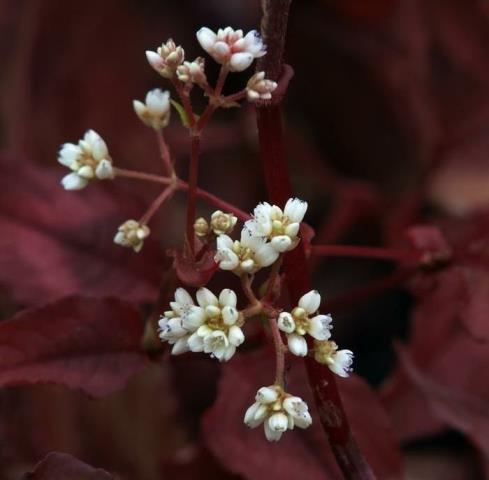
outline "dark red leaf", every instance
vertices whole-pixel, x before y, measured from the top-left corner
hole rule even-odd
[[[36,466],[33,472],[25,474],[22,480],[110,480],[115,478],[104,470],[95,468],[83,462],[68,454],[55,452],[51,452],[40,462]]]
[[[137,218],[146,207],[139,198],[129,191],[116,190],[109,184],[91,185],[81,192],[65,192],[59,184],[60,178],[66,171],[36,167],[2,156],[0,164],[0,230],[9,234],[0,235],[0,281],[10,288],[16,300],[28,305],[44,303],[52,299],[75,293],[99,296],[113,295],[136,301],[152,300],[156,295],[156,290],[164,263],[158,247],[150,240],[140,254],[135,254],[132,250],[119,247],[113,243],[113,237],[118,225],[128,218]]]
[[[265,440],[262,427],[250,430],[243,423],[244,412],[253,401],[257,389],[273,381],[273,356],[261,353],[243,355],[224,367],[217,400],[213,407],[206,413],[203,424],[204,436],[207,445],[220,461],[233,472],[250,479],[289,480],[300,478],[315,479],[342,479],[333,458],[328,443],[319,421],[302,363],[296,361],[289,373],[287,389],[307,401],[313,416],[313,425],[305,430],[296,429],[285,433],[279,443],[270,443]],[[387,418],[374,393],[362,380],[355,376],[347,380],[338,382],[348,416],[361,449],[380,478],[397,478],[400,472],[400,457]]]
[[[114,299],[97,299],[73,296],[63,299],[40,308],[27,310],[10,319],[0,323],[0,386],[16,385],[43,382],[60,384],[75,389],[80,389],[91,395],[98,396],[106,395],[122,388],[130,377],[146,367],[146,358],[139,348],[142,331],[142,320],[132,304]]]

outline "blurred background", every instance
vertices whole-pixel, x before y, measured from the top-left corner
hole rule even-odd
[[[399,247],[408,245],[406,231],[415,244],[426,240],[413,225],[435,225],[453,258],[439,269],[407,274],[392,262],[364,259],[311,259],[311,272],[335,316],[335,339],[356,353],[355,372],[375,388],[375,399],[383,410],[398,456],[387,468],[377,450],[379,478],[466,480],[488,478],[489,442],[489,347],[489,3],[484,0],[301,0],[292,3],[285,61],[295,70],[284,107],[287,149],[295,193],[309,202],[308,222],[316,231],[316,243]],[[202,54],[194,34],[202,26],[259,29],[261,13],[259,0],[117,0],[73,2],[58,0],[0,0],[0,142],[1,146],[0,211],[0,313],[3,319],[68,295],[114,296],[135,302],[147,314],[169,263],[164,250],[182,245],[186,197],[179,193],[158,215],[143,253],[136,255],[111,243],[115,230],[126,218],[139,217],[159,189],[122,180],[107,186],[105,181],[79,192],[64,192],[58,183],[65,170],[55,162],[59,145],[77,141],[89,127],[103,135],[116,166],[160,174],[157,145],[150,131],[139,122],[132,109],[132,99],[143,99],[148,89],[170,87],[148,66],[144,53],[171,37],[185,48],[188,59]],[[19,479],[51,450],[66,452],[124,478],[151,480],[167,478],[298,478],[285,467],[268,472],[269,457],[245,452],[237,440],[228,450],[218,443],[223,432],[210,426],[219,385],[231,377],[211,360],[187,356],[170,360],[164,352],[151,367],[131,380],[126,389],[98,401],[57,386],[8,387],[0,390],[0,479]],[[205,135],[199,185],[248,211],[265,197],[252,107],[217,112]],[[165,133],[181,177],[186,179],[189,141],[176,115]],[[300,448],[313,453],[317,468],[305,478],[338,478],[330,457],[308,439]],[[403,341],[416,367],[400,366],[393,344]],[[248,73],[232,75],[224,91],[231,93],[245,86]],[[272,453],[278,465],[291,452],[277,447]],[[201,202],[198,215],[207,215],[214,209]],[[371,412],[369,405],[356,405],[360,417]],[[208,76],[214,80],[218,69],[208,60]],[[235,425],[231,439],[243,436],[242,425]],[[299,468],[306,454],[296,454]],[[220,399],[221,416],[228,415]],[[375,441],[375,429],[365,438]]]

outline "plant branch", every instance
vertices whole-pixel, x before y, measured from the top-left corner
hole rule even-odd
[[[172,163],[170,154],[168,146],[164,138],[163,134],[161,130],[157,130],[156,133],[158,145],[160,153],[166,172],[166,174],[170,177],[174,175],[174,168]]]
[[[158,210],[164,202],[170,198],[175,191],[175,186],[169,186],[161,192],[161,194],[157,197],[155,199],[145,212],[140,219],[139,223],[144,225],[148,223],[149,221]]]

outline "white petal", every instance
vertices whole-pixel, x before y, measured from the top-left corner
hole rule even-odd
[[[251,53],[243,52],[240,53],[236,53],[232,55],[229,64],[229,69],[235,72],[242,71],[248,68],[252,64],[254,57]]]
[[[277,322],[279,329],[284,332],[288,333],[292,333],[295,329],[296,327],[295,322],[292,315],[288,312],[281,312],[279,315]]]
[[[255,418],[255,415],[258,409],[262,406],[259,402],[255,402],[249,407],[245,413],[244,419],[244,423],[249,427],[251,428],[255,428],[260,425],[263,421],[263,418]]]
[[[290,249],[292,245],[292,241],[290,237],[286,235],[280,235],[273,238],[272,238],[271,242],[271,246],[278,252],[284,252]]]
[[[187,342],[190,350],[193,352],[202,352],[204,349],[204,343],[202,337],[200,336],[196,333],[195,333],[191,335],[190,335]]]
[[[222,234],[217,237],[216,243],[217,249],[218,250],[219,250],[226,249],[224,250],[231,249],[233,246],[233,241],[228,235]]]
[[[198,329],[204,322],[206,318],[205,312],[201,307],[191,306],[188,311],[183,314],[182,319],[182,324],[185,329],[192,332]]]
[[[275,402],[278,398],[278,393],[276,389],[272,387],[262,387],[257,391],[256,398],[255,396],[256,401],[262,403],[267,404]]]
[[[300,227],[300,223],[296,222],[297,223],[292,223],[288,225],[287,226],[285,229],[285,234],[290,237],[296,237],[299,231]]]
[[[178,355],[186,352],[189,351],[188,338],[184,337],[177,340],[174,345],[171,352],[174,355]]]
[[[288,347],[291,353],[298,356],[302,357],[306,356],[308,351],[307,344],[306,340],[302,336],[295,334],[290,334],[287,336],[288,342]]]
[[[266,243],[258,249],[255,253],[255,259],[259,266],[263,267],[267,267],[273,264],[277,259],[279,255],[277,251],[270,243]]]
[[[199,43],[204,50],[208,52],[213,46],[217,39],[217,35],[213,31],[206,27],[202,27],[197,33],[196,36]]]
[[[317,340],[327,340],[331,337],[332,319],[331,315],[318,315],[310,319],[308,332],[311,336]]]
[[[180,287],[176,289],[175,294],[175,301],[183,307],[187,307],[195,304],[190,294],[183,288]]]
[[[104,140],[99,136],[99,138],[95,140],[93,144],[92,145],[92,155],[95,160],[100,161],[107,158],[108,154],[108,149],[106,144]]]
[[[244,41],[246,46],[246,50],[250,53],[256,58],[263,56],[266,53],[261,36],[256,30],[251,30],[253,31],[248,32],[244,38]]]
[[[284,210],[284,214],[288,217],[290,221],[294,223],[296,222],[300,223],[303,219],[308,207],[308,203],[297,198],[292,198],[287,201]]]
[[[342,377],[348,377],[351,370],[351,366],[353,362],[353,357],[354,355],[352,351],[348,350],[339,350],[333,355],[334,363],[329,365],[328,365],[331,370],[338,375]]]
[[[197,301],[201,307],[205,308],[206,306],[211,305],[218,306],[218,300],[216,296],[208,289],[204,287],[202,287],[197,291],[196,295]]]
[[[270,442],[280,440],[281,437],[283,433],[282,431],[273,431],[270,427],[268,421],[264,421],[264,431],[266,439]]]
[[[83,178],[79,176],[75,173],[70,173],[62,178],[61,183],[65,190],[79,190],[84,188],[88,184],[88,180]]]
[[[58,162],[63,165],[69,167],[75,162],[76,162],[78,158],[82,153],[82,151],[79,146],[71,143],[64,143],[61,148],[58,155]]]
[[[229,361],[234,355],[236,351],[236,346],[233,345],[229,345],[225,350],[225,351],[221,359],[219,360],[224,361]]]
[[[223,320],[226,325],[234,325],[238,319],[239,315],[238,311],[233,307],[227,306],[226,306],[221,310],[222,318]]]
[[[319,308],[321,301],[321,296],[317,290],[312,290],[305,294],[300,298],[298,303],[299,307],[303,308],[308,314],[314,314]]]
[[[145,51],[146,57],[150,65],[156,70],[158,70],[164,68],[165,64],[163,60],[159,54],[153,51]]]
[[[238,267],[239,263],[239,258],[234,252],[229,249],[218,249],[216,254],[213,259],[219,264],[219,269],[226,270],[230,271],[234,270]]]
[[[237,298],[236,294],[233,290],[229,289],[223,289],[220,294],[219,297],[219,302],[221,306],[221,307],[228,306],[236,308],[237,302]]]
[[[211,334],[214,331],[206,325],[202,325],[196,332],[199,336],[204,338]]]
[[[133,107],[136,114],[144,121],[146,121],[146,119],[142,118],[146,112],[147,110],[146,105],[142,102],[138,100],[133,100]]]
[[[97,178],[102,179],[100,180],[110,179],[114,178],[114,171],[112,165],[112,164],[108,159],[104,159],[99,162],[99,163],[96,168],[95,175],[96,173]]]
[[[288,424],[288,420],[287,416],[283,413],[279,412],[280,413],[276,413],[269,417],[268,422],[269,427],[273,431],[285,432],[287,430]]]
[[[88,179],[92,179],[93,178],[95,174],[94,169],[91,167],[93,166],[85,165],[80,168],[76,172],[80,177]]]
[[[241,328],[236,326],[232,326],[229,330],[228,335],[228,339],[231,345],[233,345],[236,347],[240,345],[244,342],[245,338],[245,337]]]
[[[160,116],[167,113],[170,107],[169,102],[169,91],[163,91],[160,89],[153,89],[148,92],[146,96],[146,104],[150,113],[156,116]]]

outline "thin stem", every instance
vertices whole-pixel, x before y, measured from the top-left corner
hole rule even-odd
[[[195,244],[194,225],[196,213],[196,194],[198,178],[198,171],[200,147],[200,135],[193,134],[191,138],[191,154],[189,171],[189,175],[187,203],[187,217],[186,227],[187,241],[189,245],[192,256],[195,254]]]
[[[174,175],[174,169],[173,164],[171,160],[171,157],[168,146],[164,138],[163,134],[161,130],[157,130],[156,135],[160,153],[166,172],[170,177]]]
[[[415,262],[420,260],[421,256],[419,252],[414,250],[410,250],[394,249],[378,247],[350,246],[340,245],[311,245],[311,255],[338,257],[348,257],[383,260],[396,262],[409,261]]]
[[[276,365],[275,384],[280,386],[280,387],[284,388],[285,384],[285,352],[286,348],[283,342],[279,328],[276,319],[271,316],[268,321],[272,335],[275,350],[276,358]]]
[[[247,299],[251,305],[257,305],[260,303],[253,291],[251,285],[252,285],[253,277],[247,274],[243,274],[241,277],[241,283],[243,291]]]
[[[282,253],[272,266],[268,279],[267,289],[265,294],[263,298],[269,300],[273,293],[274,287],[279,275],[283,260],[283,256]]]
[[[188,119],[189,125],[192,130],[195,125],[196,121],[192,106],[190,100],[189,93],[181,83],[177,80],[173,80],[173,84],[178,94],[185,112]]]
[[[124,169],[115,168],[114,170],[117,176],[125,178],[148,181],[160,184],[168,185],[175,181],[177,186],[177,189],[181,191],[187,191],[189,187],[187,182],[179,179],[175,180],[170,178],[152,174]],[[196,193],[197,197],[204,199],[226,212],[232,213],[240,219],[244,221],[249,220],[251,216],[236,206],[201,188],[197,188]]]
[[[152,203],[147,210],[140,219],[140,224],[147,224],[152,217],[158,210],[164,202],[172,196],[175,191],[175,187],[170,186],[161,192],[161,193]]]
[[[246,98],[247,93],[246,89],[240,91],[230,95],[222,97],[223,104],[224,103],[236,102]]]

